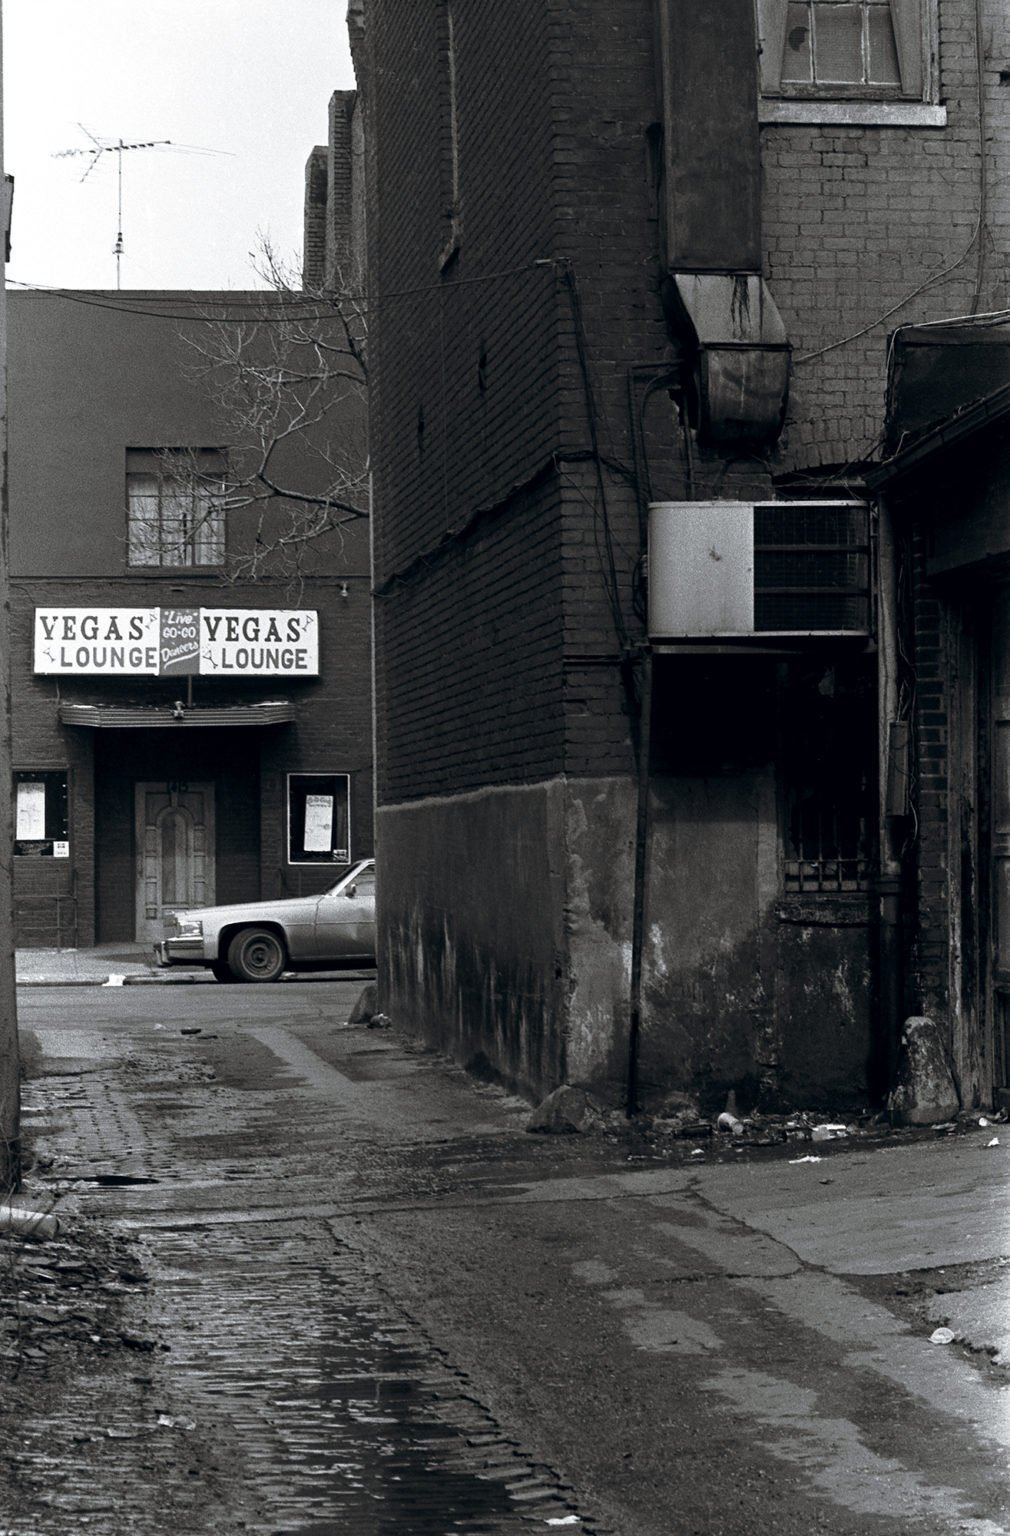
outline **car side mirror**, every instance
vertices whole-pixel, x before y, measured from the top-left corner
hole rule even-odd
[[[357,893],[357,886],[353,884],[345,889],[343,894],[346,898],[351,899],[355,898]]]

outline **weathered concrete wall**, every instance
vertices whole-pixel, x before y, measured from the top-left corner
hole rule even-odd
[[[777,788],[772,765],[723,775],[669,777],[654,785],[640,1085],[644,1103],[675,1086],[695,1092],[707,1110],[719,1109],[731,1087],[741,1108],[861,1104],[880,1091],[873,1024],[870,919],[867,897],[789,902],[779,898]]]
[[[481,792],[378,809],[377,852],[382,872],[378,890],[380,1008],[418,1030],[432,1044],[470,1067],[488,1067],[512,1086],[536,1096],[565,1081],[565,1033],[563,1027],[566,971],[562,852],[563,797],[560,783],[518,789]],[[382,857],[386,848],[395,849],[395,858]]]
[[[607,1097],[620,1098],[626,1070],[634,804],[626,785],[608,781],[555,781],[535,786],[479,792],[378,810],[380,1004],[465,1065],[490,1068],[507,1083],[535,1100],[564,1082],[580,1082]],[[396,859],[382,856],[393,845]]]
[[[725,1095],[729,1087],[757,1096],[761,1042],[772,1020],[767,955],[762,953],[764,923],[774,899],[776,862],[775,781],[770,769],[760,767],[725,775],[667,777],[654,786],[653,833],[647,913],[648,947],[641,1077],[643,1092],[671,1084],[701,1093],[706,1099]]]
[[[836,705],[834,671],[822,678],[805,663],[657,658],[652,752],[651,843],[647,897],[640,1088],[644,1103],[673,1087],[697,1093],[707,1109],[721,1108],[730,1087],[743,1107],[861,1102],[886,1088],[876,1077],[872,957],[875,937],[868,892],[788,891],[784,878],[789,776],[798,771],[812,789],[820,780],[805,759],[822,761],[838,750],[832,733],[820,734],[829,715],[820,685],[830,686],[830,703]],[[843,757],[842,779],[859,780],[859,751]],[[811,722],[798,747],[787,743],[797,713]],[[871,741],[872,716],[862,706],[850,718]]]
[[[770,1035],[774,1053],[766,1068],[764,1089],[769,1106],[853,1109],[879,1100],[887,1088],[885,1047],[874,1024],[875,979],[872,965],[876,932],[867,897],[856,897],[848,907],[845,902],[811,904],[805,914],[800,905],[780,905],[773,916],[770,940],[773,956],[774,1024]]]
[[[379,809],[380,1007],[465,1065],[489,1071],[534,1101],[564,1082],[581,1084],[612,1104],[623,1104],[627,1079],[634,866],[635,791],[626,779],[558,780],[524,788],[491,790]],[[877,1089],[873,1022],[872,927],[867,897],[784,901],[779,890],[777,785],[769,764],[719,774],[668,776],[653,783],[640,1075],[642,1107],[653,1107],[673,1086],[695,1092],[706,1110],[720,1108],[732,1087],[742,1108],[862,1105]]]
[[[627,1072],[634,868],[635,790],[632,781],[625,779],[568,780],[566,791],[566,863],[568,878],[566,920],[569,943],[569,970],[567,1080],[588,1086],[613,1102],[623,1102]]]

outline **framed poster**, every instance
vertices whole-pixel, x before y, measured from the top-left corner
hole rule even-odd
[[[350,775],[346,774],[299,773],[287,775],[288,863],[293,864],[350,864],[349,798]]]
[[[70,858],[68,773],[66,769],[48,770],[14,770],[14,851],[16,856]]]

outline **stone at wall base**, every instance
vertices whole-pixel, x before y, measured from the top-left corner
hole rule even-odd
[[[368,1022],[375,1016],[377,1004],[377,987],[375,982],[366,985],[359,996],[347,1020],[347,1025],[355,1025]]]
[[[928,1125],[948,1122],[959,1113],[960,1103],[939,1031],[934,1021],[927,1016],[912,1016],[904,1024],[895,1085],[888,1102],[891,1121],[897,1125]]]
[[[584,1131],[590,1119],[590,1107],[585,1093],[581,1088],[565,1085],[553,1091],[532,1113],[525,1128],[529,1132],[556,1134],[571,1134]]]

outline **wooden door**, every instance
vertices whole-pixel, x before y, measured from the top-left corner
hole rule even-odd
[[[136,784],[136,845],[138,852],[136,899],[136,938],[138,942],[154,941],[162,936],[162,921],[166,911],[212,905],[215,899],[214,787],[213,783],[149,782]]]

